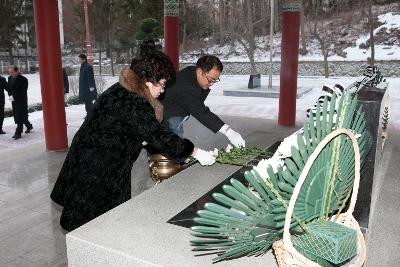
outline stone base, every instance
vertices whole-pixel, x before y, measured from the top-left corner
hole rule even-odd
[[[280,88],[279,86],[274,86],[271,88],[266,87],[268,86],[262,86],[259,88],[255,89],[239,88],[237,89],[223,90],[223,95],[227,96],[248,97],[256,97],[275,98],[279,98],[280,90],[279,92]],[[312,88],[310,87],[298,87],[297,90],[297,94],[296,98],[298,99],[302,97],[304,95],[312,90]]]
[[[251,76],[250,74],[248,85],[248,89],[260,88],[261,86],[261,74],[252,74]]]

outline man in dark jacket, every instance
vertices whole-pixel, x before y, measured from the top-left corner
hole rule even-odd
[[[6,79],[0,75],[0,134],[5,134],[5,133],[2,128],[4,119],[4,112],[5,100],[5,96],[4,91],[7,91],[8,93],[7,83]]]
[[[80,63],[81,63],[79,79],[79,97],[81,102],[85,103],[85,108],[87,115],[92,110],[93,106],[93,100],[97,99],[97,94],[94,76],[93,69],[93,67],[87,62],[87,58],[85,54],[80,54],[79,57]]]
[[[196,66],[190,66],[183,69],[178,73],[175,79],[168,82],[162,102],[164,106],[164,113],[165,123],[168,128],[181,137],[183,136],[183,122],[191,115],[193,116],[205,126],[215,133],[219,132],[225,135],[234,146],[238,147],[245,146],[245,141],[240,134],[235,131],[226,124],[203,103],[205,101],[210,91],[209,87],[218,82],[223,68],[221,61],[215,56],[207,55],[200,58],[197,62]]]
[[[17,139],[21,138],[21,135],[23,131],[23,126],[25,123],[26,129],[25,133],[29,133],[33,128],[32,124],[28,121],[28,95],[27,97],[28,82],[27,78],[21,75],[17,66],[11,66],[9,69],[8,86],[9,90],[10,100],[12,103],[13,112],[14,116],[14,120],[17,126],[14,136],[11,138]]]
[[[63,85],[64,101],[64,105],[67,106],[66,101],[66,97],[65,95],[69,93],[69,82],[67,73],[65,68],[62,68],[63,80]]]

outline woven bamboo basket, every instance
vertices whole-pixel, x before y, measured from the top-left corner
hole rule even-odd
[[[354,207],[357,199],[360,177],[360,155],[358,143],[353,133],[347,129],[337,129],[325,137],[318,145],[307,161],[292,194],[286,214],[284,227],[283,238],[272,245],[275,253],[278,264],[281,267],[320,267],[320,265],[312,261],[304,256],[295,249],[291,240],[290,229],[290,224],[295,204],[301,188],[305,180],[312,165],[319,154],[326,145],[332,140],[341,134],[345,134],[351,139],[355,156],[355,176],[350,204],[348,210],[344,213],[340,214],[336,219],[336,215],[332,216],[331,220],[344,225],[354,229],[357,231],[358,244],[358,253],[350,262],[351,265],[357,267],[362,266],[365,260],[366,254],[366,249],[364,237],[357,222],[353,216]]]

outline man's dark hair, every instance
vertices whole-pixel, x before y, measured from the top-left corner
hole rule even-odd
[[[14,65],[10,67],[16,72],[18,72],[19,68],[16,66]]]
[[[80,54],[78,57],[86,61],[87,60],[87,56],[84,54]]]
[[[168,56],[161,52],[157,50],[149,51],[143,55],[139,57],[132,60],[130,68],[143,80],[155,83],[162,79],[166,79],[167,80],[175,76],[175,70],[171,61]]]
[[[222,62],[220,61],[218,57],[210,55],[206,55],[199,58],[196,64],[196,67],[199,68],[205,72],[209,72],[211,69],[215,68],[219,71],[222,72],[223,68]]]

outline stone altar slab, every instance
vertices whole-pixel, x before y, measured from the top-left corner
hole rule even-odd
[[[272,88],[268,88],[267,86],[261,86],[261,87],[254,89],[241,88],[235,89],[223,90],[223,95],[227,96],[248,97],[256,97],[275,98],[279,98],[280,90],[279,92],[280,88],[279,86],[272,86]],[[297,93],[296,98],[298,99],[312,90],[312,88],[310,87],[298,87],[297,89]]]
[[[173,217],[240,168],[240,166],[235,166],[216,164],[210,167],[202,167],[196,164],[108,212],[66,235],[68,262],[68,266],[212,266],[277,266],[273,255],[271,251],[260,257],[245,257],[212,265],[212,260],[216,255],[195,256],[199,253],[191,251],[190,241],[193,237],[189,229],[166,222]],[[249,146],[268,147],[297,129],[277,126],[275,122],[242,118],[225,121],[242,132]],[[211,139],[206,139],[207,143]],[[205,136],[209,135],[206,131]],[[193,128],[195,132],[195,124]]]

